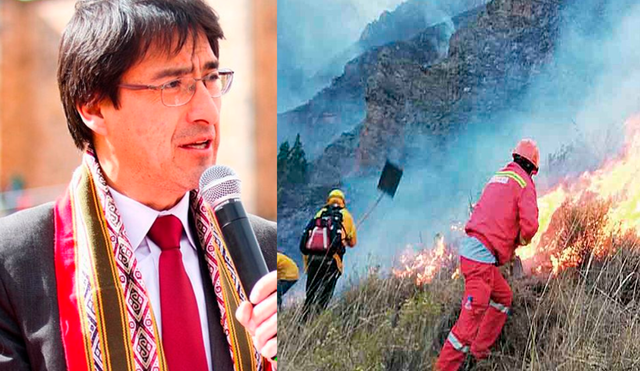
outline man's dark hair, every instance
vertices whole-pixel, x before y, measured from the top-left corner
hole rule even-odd
[[[223,33],[218,21],[218,16],[203,0],[80,0],[76,5],[75,13],[63,34],[59,50],[58,71],[58,83],[69,130],[77,147],[83,150],[87,144],[93,144],[92,132],[83,122],[76,108],[80,104],[94,104],[105,98],[109,98],[117,110],[119,106],[119,84],[124,73],[145,56],[152,44],[169,55],[176,55],[190,39],[195,44],[196,37],[200,32],[206,36],[216,57],[220,56],[218,41],[223,38]]]

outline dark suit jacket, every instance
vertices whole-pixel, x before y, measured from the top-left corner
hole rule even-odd
[[[21,371],[25,370],[52,371],[67,371],[66,367],[59,322],[54,260],[54,236],[53,203],[44,205],[23,211],[0,219],[0,371]],[[207,304],[213,364],[214,370],[233,370],[226,340],[220,324],[220,314],[214,296],[210,279],[203,279]],[[262,249],[270,271],[276,270],[276,224],[251,215],[252,225]],[[201,269],[204,278],[208,275],[206,269]]]

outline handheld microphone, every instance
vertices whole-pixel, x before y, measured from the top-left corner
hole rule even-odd
[[[230,167],[219,165],[215,165],[204,172],[200,179],[200,189],[204,198],[212,208],[215,216],[221,229],[222,235],[237,271],[242,285],[248,297],[257,281],[269,272],[256,237],[240,199],[240,191],[241,181]]]

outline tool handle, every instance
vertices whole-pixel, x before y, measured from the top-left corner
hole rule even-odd
[[[356,228],[357,230],[362,223],[363,221],[367,219],[373,210],[379,203],[384,195],[384,193],[380,193],[380,194],[377,200],[357,223],[356,226]]]

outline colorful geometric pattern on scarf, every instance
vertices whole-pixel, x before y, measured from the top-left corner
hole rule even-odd
[[[143,371],[168,371],[165,361],[156,322],[137,261],[120,217],[93,150],[89,149],[84,154],[83,163],[75,172],[65,196],[56,203],[55,211],[56,247],[56,273],[62,335],[68,371],[112,370]],[[221,321],[236,371],[263,371],[262,358],[255,348],[247,331],[238,323],[233,314],[245,296],[212,212],[197,191],[191,191],[190,207],[214,289],[221,316]]]

